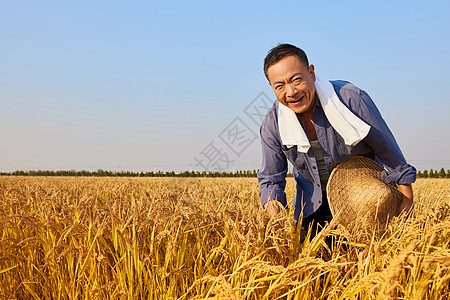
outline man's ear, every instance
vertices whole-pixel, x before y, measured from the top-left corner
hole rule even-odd
[[[315,82],[316,78],[315,77],[314,65],[312,63],[309,67],[309,72],[314,82]]]

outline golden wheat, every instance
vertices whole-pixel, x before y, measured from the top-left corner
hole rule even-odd
[[[334,222],[313,238],[303,238],[292,222],[293,210],[285,210],[279,215],[287,221],[269,220],[259,204],[257,179],[253,178],[235,179],[215,178],[108,178],[0,177],[0,298],[13,299],[207,299],[309,299],[378,299],[394,298],[417,299],[441,299],[450,297],[450,181],[445,179],[421,179],[414,185],[415,201],[415,218],[394,218],[383,236],[374,236],[368,230],[366,242],[356,241],[345,228]],[[295,195],[295,183],[290,177],[286,191],[289,200]]]

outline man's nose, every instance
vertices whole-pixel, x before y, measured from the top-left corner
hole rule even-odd
[[[295,96],[295,95],[297,91],[294,85],[292,84],[287,84],[286,87],[286,93],[288,97],[292,97]]]

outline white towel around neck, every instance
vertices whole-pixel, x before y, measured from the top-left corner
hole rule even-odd
[[[345,144],[354,146],[367,136],[370,126],[356,116],[341,102],[336,94],[332,85],[329,81],[316,73],[315,89],[319,100],[326,116],[330,123],[337,133],[343,137]],[[278,115],[278,125],[282,143],[288,147],[292,147],[296,145],[299,152],[306,153],[310,147],[310,143],[294,111],[279,102]]]

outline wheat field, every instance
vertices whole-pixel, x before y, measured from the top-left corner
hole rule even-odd
[[[106,178],[64,177],[5,177],[0,178],[0,298],[5,299],[390,299],[450,299],[450,179],[420,179],[413,185],[415,196],[415,218],[394,218],[383,236],[373,235],[368,229],[365,240],[356,240],[346,228],[334,221],[313,238],[303,237],[293,224],[293,210],[284,210],[278,217],[286,221],[269,220],[259,203],[257,178]],[[289,177],[286,189],[288,200],[295,195],[294,181]]]

